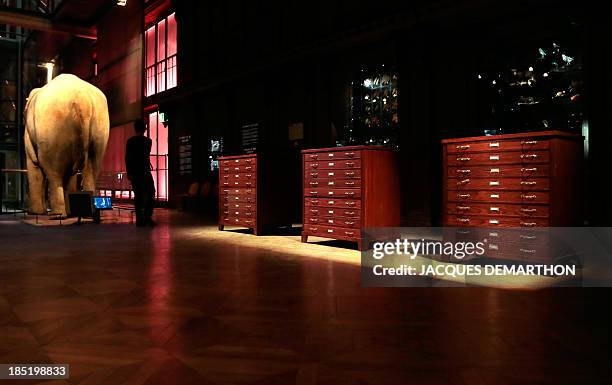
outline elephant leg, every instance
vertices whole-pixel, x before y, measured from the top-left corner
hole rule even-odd
[[[29,212],[32,214],[37,214],[39,215],[46,214],[46,209],[45,202],[46,198],[45,189],[45,179],[42,170],[27,156],[27,173],[29,188]]]
[[[82,181],[83,191],[90,191],[96,194],[96,181],[98,174],[100,166],[99,162],[97,161],[98,157],[89,155],[87,158],[82,174],[83,179]]]
[[[67,215],[65,207],[65,201],[63,181],[63,177],[55,173],[47,175],[49,190],[49,198],[51,210],[50,215],[56,218],[56,219],[65,218]]]
[[[78,191],[78,183],[77,185],[78,176],[79,175],[76,174],[72,175],[68,178],[66,186],[66,191],[69,192],[74,192]]]

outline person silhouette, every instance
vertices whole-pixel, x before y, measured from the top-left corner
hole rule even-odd
[[[152,144],[152,140],[144,135],[148,129],[143,120],[136,120],[134,123],[134,130],[136,135],[132,136],[126,143],[125,160],[127,176],[131,183],[134,194],[134,201],[136,217],[136,226],[140,227],[149,226],[155,226],[156,223],[152,220],[153,209],[155,193],[154,181],[151,173],[150,155]]]

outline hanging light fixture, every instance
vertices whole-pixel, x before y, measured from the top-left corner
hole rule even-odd
[[[126,6],[127,4],[127,0],[117,0],[116,4],[120,6]]]

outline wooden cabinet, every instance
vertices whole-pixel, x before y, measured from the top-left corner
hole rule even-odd
[[[299,199],[293,190],[296,180],[287,175],[291,171],[286,169],[293,163],[282,157],[249,154],[251,155],[229,156],[219,157],[219,230],[223,230],[225,226],[235,226],[251,228],[257,236],[267,229],[278,226],[291,226],[296,219],[292,208],[299,204]]]
[[[306,150],[302,151],[303,188],[303,221],[302,242],[306,242],[309,235],[357,242],[361,251],[361,232],[363,228],[374,227],[392,227],[400,225],[399,173],[396,153],[390,149],[373,146],[352,146]]]
[[[451,139],[443,140],[443,225],[450,227],[511,228],[532,228],[582,225],[581,188],[582,184],[583,140],[581,136],[559,131],[539,132]],[[542,240],[547,235],[540,229],[530,233],[508,230],[500,233],[487,231],[484,237],[490,240],[487,256],[511,259],[530,260],[548,260],[551,254]],[[510,240],[495,240],[495,236],[513,238]],[[471,232],[466,229],[462,233]]]

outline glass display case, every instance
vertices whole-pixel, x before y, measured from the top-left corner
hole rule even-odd
[[[347,123],[343,134],[340,138],[338,145],[352,145],[359,144],[397,146],[399,132],[398,101],[399,97],[398,80],[398,74],[395,68],[383,64],[376,66],[364,66],[348,87]]]
[[[580,133],[584,122],[583,103],[582,51],[579,45],[566,41],[550,41],[538,44],[529,44],[516,47],[502,56],[506,62],[489,67],[476,72],[473,76],[475,86],[481,132],[486,135],[547,130],[565,130]]]

